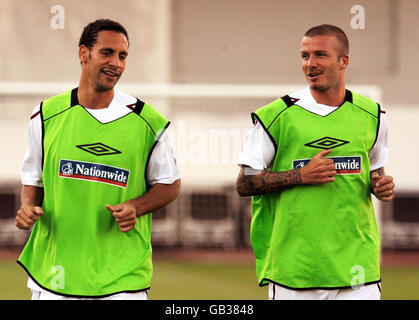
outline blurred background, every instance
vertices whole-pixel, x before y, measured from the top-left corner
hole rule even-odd
[[[111,18],[125,26],[131,40],[126,70],[117,87],[153,105],[171,121],[169,134],[182,176],[182,191],[175,202],[153,214],[152,240],[155,254],[155,273],[151,298],[164,299],[267,299],[267,290],[258,288],[249,238],[250,216],[250,199],[239,197],[233,188],[239,167],[235,164],[244,139],[251,127],[250,113],[277,98],[306,86],[300,65],[299,47],[302,36],[310,27],[324,23],[334,24],[346,31],[350,44],[350,63],[346,79],[348,87],[377,101],[387,112],[389,132],[389,161],[385,171],[394,177],[397,187],[395,200],[389,206],[374,202],[382,238],[383,260],[383,299],[419,299],[419,181],[414,164],[419,156],[419,103],[417,50],[419,41],[419,0],[401,0],[336,1],[328,0],[129,0],[118,1],[102,0],[0,0],[0,26],[1,30],[0,65],[0,204],[0,299],[28,299],[25,273],[14,262],[30,233],[15,228],[14,217],[20,205],[20,169],[27,145],[27,129],[32,110],[41,100],[76,87],[79,79],[78,41],[84,26],[98,18]]]

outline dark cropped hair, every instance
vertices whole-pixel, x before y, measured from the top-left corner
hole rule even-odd
[[[331,35],[335,36],[338,41],[341,45],[342,48],[341,55],[347,55],[349,52],[349,42],[347,37],[344,31],[338,27],[333,25],[327,24],[321,24],[323,25],[316,26],[311,28],[306,32],[304,36],[310,37],[322,35]]]
[[[97,41],[98,33],[101,31],[111,31],[118,32],[124,34],[129,44],[128,34],[125,28],[119,23],[109,19],[99,19],[90,23],[85,27],[81,35],[79,42],[79,47],[83,45],[89,48],[89,51]]]

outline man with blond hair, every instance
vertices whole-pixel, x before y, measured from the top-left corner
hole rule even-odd
[[[238,163],[242,167],[236,182],[238,193],[242,196],[252,196],[252,211],[251,240],[255,255],[258,281],[260,286],[269,285],[269,298],[274,299],[379,299],[381,294],[380,281],[380,239],[371,197],[371,192],[381,201],[391,201],[394,196],[394,183],[392,177],[385,174],[384,167],[387,161],[387,130],[385,112],[378,103],[345,88],[345,72],[349,64],[349,46],[347,37],[341,29],[332,25],[319,25],[307,31],[301,41],[300,49],[302,70],[308,83],[307,88],[282,97],[252,113],[254,126],[244,144]]]

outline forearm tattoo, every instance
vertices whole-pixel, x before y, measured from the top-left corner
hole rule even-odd
[[[294,186],[302,183],[300,172],[299,168],[293,170],[278,172],[270,172],[265,170],[255,175],[249,175],[245,174],[245,169],[241,171],[237,181],[237,187],[238,193],[242,196],[259,195],[272,192],[285,190]]]

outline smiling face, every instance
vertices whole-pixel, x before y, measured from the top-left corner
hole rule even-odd
[[[302,69],[311,90],[323,92],[327,91],[330,89],[335,89],[344,84],[344,73],[349,61],[349,56],[343,52],[342,48],[336,37],[333,35],[319,35],[311,37],[306,36],[302,39],[301,46],[301,55]]]
[[[115,85],[121,76],[125,68],[127,55],[128,55],[128,40],[122,33],[111,31],[99,31],[97,39],[91,49],[83,45],[79,49],[79,57],[82,64],[82,76],[95,91],[100,92],[112,90]]]

